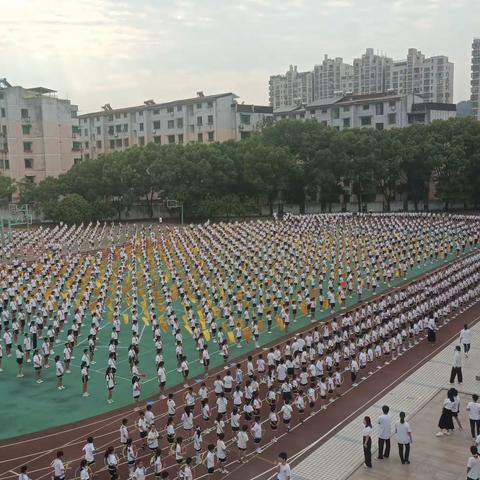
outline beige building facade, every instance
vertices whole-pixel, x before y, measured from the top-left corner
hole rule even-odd
[[[31,181],[38,182],[49,176],[57,176],[69,170],[75,162],[81,159],[81,145],[79,137],[77,114],[77,107],[68,100],[56,98],[56,91],[42,87],[32,88],[25,88],[18,86],[12,86],[5,80],[0,80],[0,172],[18,181],[25,178]]]
[[[472,111],[473,115],[476,119],[480,120],[480,38],[475,38],[472,43],[471,66],[471,96],[470,98],[472,107]]]

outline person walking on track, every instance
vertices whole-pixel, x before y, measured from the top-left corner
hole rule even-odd
[[[457,344],[454,351],[453,360],[450,378],[450,383],[453,384],[456,377],[458,380],[459,385],[463,382],[462,363],[461,347]]]
[[[405,412],[400,412],[399,416],[400,420],[395,424],[395,432],[398,444],[399,453],[400,459],[402,464],[410,464],[409,458],[410,452],[410,446],[413,441],[411,430],[409,423],[405,421]]]
[[[390,445],[391,425],[391,418],[389,414],[389,407],[385,404],[382,408],[382,413],[378,420],[379,429],[378,438],[378,459],[388,458],[390,453],[391,443]]]

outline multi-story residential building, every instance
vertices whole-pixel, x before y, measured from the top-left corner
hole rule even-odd
[[[303,72],[298,72],[297,66],[290,65],[289,69],[285,75],[275,75],[270,77],[269,84],[269,93],[270,105],[275,109],[279,109],[288,106],[298,105],[304,103],[308,103],[314,100],[313,91],[313,72],[309,71]]]
[[[340,93],[367,94],[390,92],[402,95],[413,94],[422,96],[427,102],[442,103],[453,103],[454,64],[445,56],[437,56],[427,57],[418,50],[413,48],[409,48],[406,60],[396,61],[384,55],[375,54],[373,48],[368,48],[365,53],[359,58],[354,59],[353,66],[343,62],[342,58],[331,59],[326,56],[321,64],[315,65],[313,71],[298,73],[296,67],[291,66],[286,75],[278,75],[270,77],[269,85],[270,97],[270,105],[276,110],[282,110],[333,96]],[[313,96],[308,95],[309,89],[303,85],[310,85],[305,79],[310,79],[309,73],[312,73]],[[298,87],[301,83],[305,95],[300,95]]]
[[[32,88],[25,88],[18,86],[12,86],[4,79],[0,79],[0,171],[17,181],[25,178],[32,181],[38,182],[49,176],[57,176],[67,171],[73,165],[75,161],[81,159],[81,145],[78,134],[77,106],[71,104],[69,100],[56,98],[56,91],[42,87]]]
[[[323,124],[339,130],[350,128],[374,128],[379,130],[405,127],[415,123],[429,124],[435,120],[445,120],[456,116],[456,108],[455,104],[425,102],[422,97],[413,94],[401,95],[384,93],[386,94],[353,95],[339,96],[313,102],[303,107],[298,107],[274,112],[274,120],[286,118],[305,120],[314,119]]]
[[[406,94],[410,93],[421,95],[427,102],[446,103],[453,103],[453,89],[454,67],[453,63],[448,61],[448,57],[444,56],[435,56],[428,58],[418,50],[411,48],[408,51],[407,59],[403,61],[395,61],[391,70],[391,79],[390,86],[391,90],[399,94]]]
[[[79,115],[79,123],[82,145],[83,159],[96,158],[101,154],[124,150],[134,145],[141,146],[151,142],[159,144],[183,144],[191,142],[205,143],[230,140],[237,140],[244,138],[267,122],[274,115],[271,107],[237,104],[235,93],[228,93],[205,96],[202,92],[198,92],[197,97],[163,103],[148,100],[142,105],[131,107],[114,109],[107,103],[101,111]]]
[[[472,108],[472,112],[474,117],[480,120],[480,38],[475,38],[472,44],[471,67],[471,97],[470,97]]]
[[[373,48],[367,48],[365,53],[359,58],[354,59],[353,64],[353,92],[356,94],[370,94],[374,93],[385,92],[390,89],[391,69],[393,64],[393,60],[385,56],[375,54]]]
[[[348,64],[344,63],[342,58],[338,57],[333,59],[325,55],[323,62],[314,66],[313,75],[313,89],[314,91],[313,100],[324,99],[340,93],[349,93],[353,92],[353,66]]]

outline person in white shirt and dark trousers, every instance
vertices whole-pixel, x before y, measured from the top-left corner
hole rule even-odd
[[[471,445],[470,450],[472,456],[468,459],[467,466],[467,480],[480,480],[480,457],[478,453],[477,447]]]
[[[383,414],[379,417],[378,422],[379,427],[378,442],[378,459],[389,458],[391,443],[390,445],[391,425],[391,418],[389,414],[389,407],[385,405],[381,407]]]
[[[395,424],[395,432],[398,444],[399,453],[400,459],[402,464],[410,464],[409,458],[410,452],[410,446],[413,441],[412,437],[411,430],[409,423],[405,421],[405,412],[400,412],[399,416],[400,420]]]
[[[464,353],[466,358],[468,358],[468,352],[469,354],[472,338],[472,333],[467,324],[465,324],[464,327],[460,333],[460,342],[463,346]]]
[[[458,379],[458,383],[463,383],[462,364],[461,348],[460,346],[456,346],[454,351],[452,368],[450,378],[450,383],[453,384],[455,380],[456,376]]]
[[[479,396],[476,394],[471,395],[473,400],[468,403],[466,408],[468,412],[471,431],[472,439],[476,439],[480,434],[480,403],[478,403]]]

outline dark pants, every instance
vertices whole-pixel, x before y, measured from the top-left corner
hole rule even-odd
[[[480,420],[475,420],[469,419],[471,431],[472,438],[476,438],[479,434],[480,436]]]
[[[410,444],[403,444],[399,443],[398,446],[400,459],[401,459],[402,464],[409,461],[410,448]]]
[[[371,438],[369,438],[365,445],[365,437],[363,440],[364,461],[367,467],[372,467],[372,462],[371,447],[372,441],[371,443]]]
[[[458,377],[458,382],[461,383],[462,383],[463,379],[462,368],[460,367],[452,367],[450,378],[450,383],[454,383],[456,377]]]
[[[383,457],[388,458],[390,453],[390,448],[391,444],[390,443],[390,439],[383,439],[379,438],[378,441],[378,458],[380,459],[385,458]]]
[[[32,344],[33,350],[37,349],[37,333],[33,333],[32,336]]]
[[[468,354],[470,350],[470,344],[463,344],[464,352],[466,354]]]

